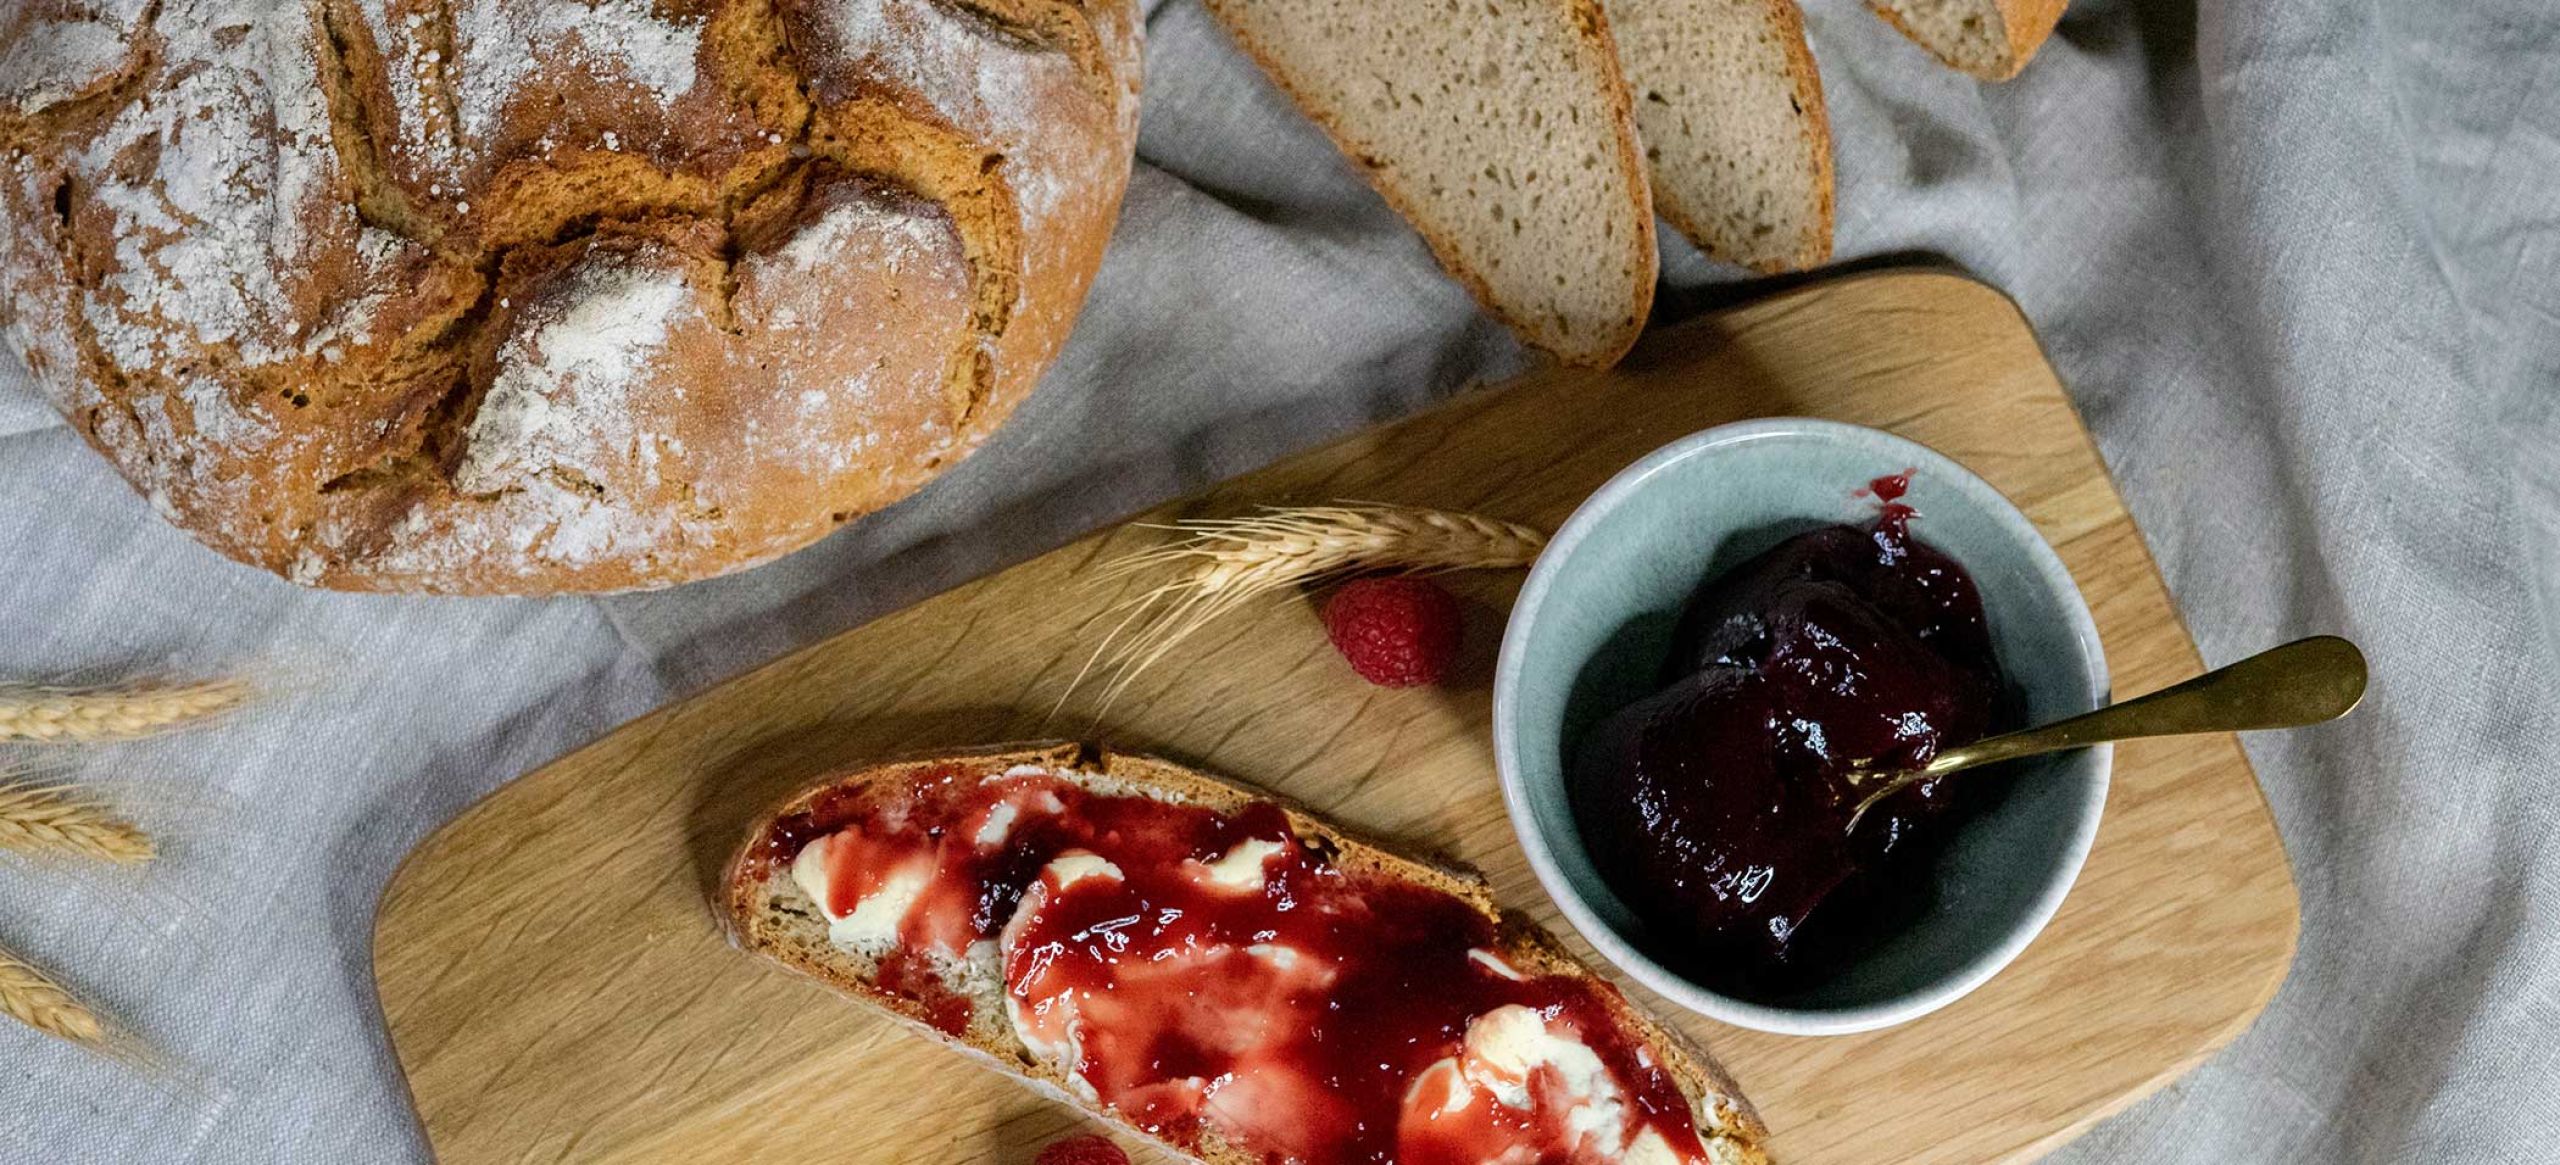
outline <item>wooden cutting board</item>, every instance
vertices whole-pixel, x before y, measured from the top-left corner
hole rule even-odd
[[[1310,603],[1285,599],[1210,627],[1097,714],[1089,683],[1050,716],[1123,594],[1089,580],[1095,563],[1164,537],[1151,529],[1104,532],[808,649],[640,720],[488,797],[424,843],[399,871],[377,917],[375,966],[385,1014],[428,1136],[445,1161],[1021,1162],[1079,1120],[925,1040],[725,946],[704,903],[717,871],[753,813],[833,766],[923,748],[1041,736],[1082,736],[1190,760],[1292,795],[1356,826],[1481,866],[1502,899],[1570,935],[1518,851],[1500,801],[1488,737],[1490,665],[1518,574],[1464,576],[1453,583],[1470,605],[1469,644],[1455,680],[1438,689],[1389,692],[1357,682],[1327,644]],[[1936,447],[1990,479],[2036,521],[2085,589],[2121,693],[2143,693],[2201,668],[2142,541],[2021,315],[2000,293],[1948,274],[1893,272],[1816,285],[1656,333],[1614,372],[1548,370],[1284,463],[1148,517],[1236,513],[1256,504],[1355,498],[1467,509],[1552,527],[1609,475],[1664,441],[1733,419],[1793,413],[1879,425]],[[1762,1109],[1787,1163],[1971,1162],[2030,1159],[2186,1070],[2246,1027],[2285,975],[2297,929],[2297,901],[2267,808],[2237,742],[2223,737],[2120,745],[2105,821],[2080,880],[2050,927],[2011,968],[1953,1007],[1887,1032],[1818,1039],[1767,1036],[1684,1017]]]

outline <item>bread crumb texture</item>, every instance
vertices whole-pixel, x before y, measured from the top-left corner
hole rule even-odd
[[[2057,25],[2066,7],[2066,0],[1869,0],[1869,6],[1910,38],[1949,65],[1989,81],[2007,81],[2024,68]]]
[[[0,328],[71,421],[166,515],[220,552],[313,586],[468,593],[622,591],[717,575],[783,554],[912,491],[979,443],[1029,391],[1070,328],[1115,217],[1135,141],[1140,28],[1129,0],[27,0],[0,13]]]
[[[1657,268],[1650,197],[1608,24],[1594,0],[1207,0],[1212,11],[1426,239],[1443,266],[1528,342],[1575,363],[1606,365],[1631,346],[1650,309]]]
[[[1718,259],[1766,272],[1804,269],[1828,260],[1832,242],[1833,172],[1826,106],[1795,0],[1620,0],[1609,5],[1613,31],[1634,96],[1635,114],[1651,172],[1656,208],[1683,234]]]

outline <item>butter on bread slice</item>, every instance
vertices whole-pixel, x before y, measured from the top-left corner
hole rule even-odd
[[[967,1017],[932,1015],[924,1002],[880,985],[881,953],[832,941],[829,918],[791,874],[796,854],[809,838],[787,832],[812,807],[931,776],[992,777],[1029,766],[1106,796],[1137,795],[1230,815],[1258,801],[1276,805],[1303,846],[1349,877],[1404,883],[1445,893],[1479,913],[1492,925],[1497,957],[1529,976],[1561,976],[1605,984],[1535,923],[1498,909],[1483,878],[1472,871],[1401,856],[1276,797],[1170,762],[1067,742],[1003,746],[877,765],[837,775],[788,800],[754,824],[722,882],[718,912],[737,946],[787,966],[905,1021],[1050,1097],[1078,1106],[1141,1137],[1145,1132],[1090,1097],[1090,1090],[1024,1045],[1006,1016],[1003,975],[946,965],[943,982],[967,997]],[[1689,1101],[1697,1131],[1715,1165],[1765,1165],[1765,1129],[1730,1080],[1707,1056],[1679,1035],[1633,1009],[1614,989],[1593,991],[1618,1033],[1647,1051]],[[1259,1161],[1260,1156],[1226,1141],[1212,1124],[1203,1128],[1199,1145],[1165,1147],[1213,1165]]]

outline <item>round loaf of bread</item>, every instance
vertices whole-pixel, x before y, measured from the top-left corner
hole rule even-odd
[[[1129,174],[1137,119],[1139,16],[1130,0],[28,0],[0,5],[0,328],[69,419],[166,515],[220,552],[307,584],[344,589],[536,594],[649,588],[721,574],[779,556],[910,493],[984,440],[1030,390],[1061,347],[1097,267]]]

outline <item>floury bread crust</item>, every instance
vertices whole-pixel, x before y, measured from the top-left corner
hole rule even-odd
[[[935,1028],[922,1004],[877,985],[881,953],[851,950],[831,942],[827,917],[790,876],[790,859],[769,842],[777,823],[841,798],[939,773],[988,777],[1025,765],[1052,771],[1100,793],[1140,795],[1232,813],[1257,800],[1278,803],[1303,844],[1330,852],[1332,863],[1352,875],[1395,879],[1448,892],[1498,921],[1499,957],[1528,974],[1595,977],[1541,927],[1497,907],[1482,876],[1471,870],[1408,858],[1341,828],[1284,799],[1171,762],[1068,742],[989,746],[983,750],[880,764],[833,776],[784,802],[753,824],[722,881],[716,911],[734,943],[878,1009],[1051,1098],[1086,1110],[1133,1135],[1146,1135],[1113,1112],[1082,1099],[1056,1067],[1027,1050],[1005,1016],[1001,973],[957,964],[941,968],[946,984],[970,997],[971,1016],[957,1036]],[[1765,1128],[1731,1080],[1705,1053],[1610,992],[1603,992],[1618,1023],[1654,1050],[1687,1097],[1715,1165],[1767,1165]],[[1261,1158],[1220,1141],[1210,1127],[1196,1159],[1219,1165],[1252,1165]]]
[[[1070,330],[1114,220],[1135,145],[1140,27],[1128,0],[21,0],[0,6],[0,327],[68,418],[166,515],[220,552],[307,584],[346,589],[530,594],[638,589],[716,575],[778,556],[909,493],[978,445],[1028,393]]]

